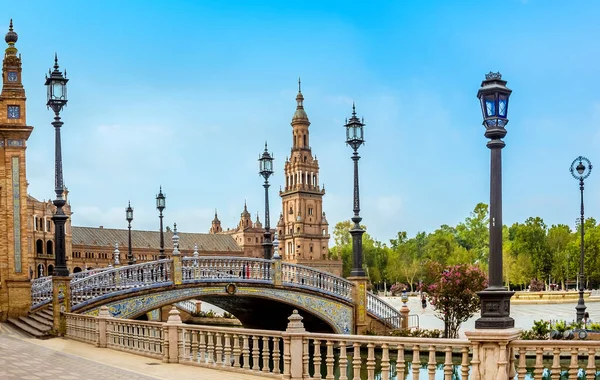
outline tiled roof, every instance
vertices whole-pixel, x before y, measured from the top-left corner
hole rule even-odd
[[[73,246],[82,245],[87,245],[103,247],[113,247],[116,241],[121,249],[127,246],[128,242],[128,230],[124,229],[115,229],[91,227],[80,227],[72,226],[72,240]],[[193,250],[196,244],[200,252],[204,251],[221,252],[241,252],[241,248],[237,244],[232,236],[223,234],[189,233],[178,232],[180,250]],[[142,248],[160,249],[160,233],[157,231],[146,231],[132,230],[132,248]],[[173,233],[164,231],[164,242],[165,250],[169,251],[173,249],[172,239]]]

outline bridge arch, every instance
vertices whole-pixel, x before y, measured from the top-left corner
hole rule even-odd
[[[235,292],[229,292],[225,289],[233,283],[204,283],[175,288],[171,286],[149,289],[143,293],[125,294],[97,299],[92,303],[73,306],[73,312],[91,315],[98,315],[101,306],[106,305],[114,318],[136,318],[155,309],[189,299],[199,299],[215,305],[235,315],[246,328],[285,330],[287,319],[294,309],[300,309],[305,318],[303,322],[308,331],[317,332],[350,333],[354,325],[354,310],[352,304],[304,290],[279,288],[257,284],[234,284]]]

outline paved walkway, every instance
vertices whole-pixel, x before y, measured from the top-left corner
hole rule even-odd
[[[98,348],[92,345],[59,338],[40,340],[24,337],[4,324],[0,323],[0,380],[68,380],[91,379],[130,380],[184,380],[188,379],[201,380],[258,380],[264,377],[215,370],[188,365],[163,363],[162,361],[145,357],[104,348]]]

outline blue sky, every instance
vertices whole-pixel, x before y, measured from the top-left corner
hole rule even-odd
[[[323,204],[331,226],[352,216],[352,152],[344,143],[344,119],[350,115],[352,100],[365,121],[366,145],[360,149],[361,214],[370,234],[385,243],[403,229],[410,235],[463,221],[478,201],[489,202],[489,156],[476,93],[486,72],[500,70],[513,92],[503,153],[504,223],[522,222],[529,216],[542,216],[547,224],[566,223],[573,226],[579,211],[578,183],[567,170],[575,157],[584,155],[599,166],[600,122],[600,54],[597,48],[599,2],[592,1],[352,1],[64,1],[56,8],[43,1],[17,1],[3,13],[6,27],[11,16],[18,35],[28,101],[28,123],[36,128],[28,141],[28,192],[38,199],[53,198],[54,148],[52,116],[45,106],[44,75],[52,65],[55,50],[69,77],[69,103],[63,114],[64,180],[70,191],[74,225],[126,228],[125,208],[129,199],[135,210],[134,229],[159,229],[155,199],[160,184],[167,195],[166,224],[176,222],[181,232],[207,232],[216,207],[224,227],[235,227],[246,199],[250,211],[264,219],[263,191],[257,160],[266,139],[276,158],[271,191],[271,219],[276,222],[282,205],[277,191],[283,182],[283,163],[291,148],[291,118],[295,109],[298,76],[302,77],[305,107],[311,122],[311,146],[321,165],[320,179],[327,189]],[[593,170],[586,183],[586,215],[600,218],[600,171]]]

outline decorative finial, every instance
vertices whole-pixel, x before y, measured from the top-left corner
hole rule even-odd
[[[489,73],[485,75],[486,80],[502,79],[502,76],[500,72],[494,72],[490,71]]]
[[[199,255],[198,249],[198,245],[196,244],[195,243],[194,248],[193,257],[197,258]]]
[[[299,93],[301,93],[301,79],[299,76],[298,83]]]
[[[267,141],[265,141],[265,152],[267,152],[268,151],[267,146]]]
[[[352,110],[353,108],[352,114],[354,118],[356,115],[355,106],[355,102],[353,100]]]
[[[174,223],[174,234],[177,234],[177,225],[178,224]]]
[[[217,218],[217,210],[215,207],[215,218]]]
[[[59,68],[57,54],[55,51],[55,63],[54,68],[57,69]]]
[[[10,45],[8,46],[14,48],[14,44],[18,41],[18,36],[16,32],[14,32],[12,19],[10,19],[9,26],[9,30],[5,37],[5,42]],[[16,50],[14,50],[15,55],[16,54]]]

